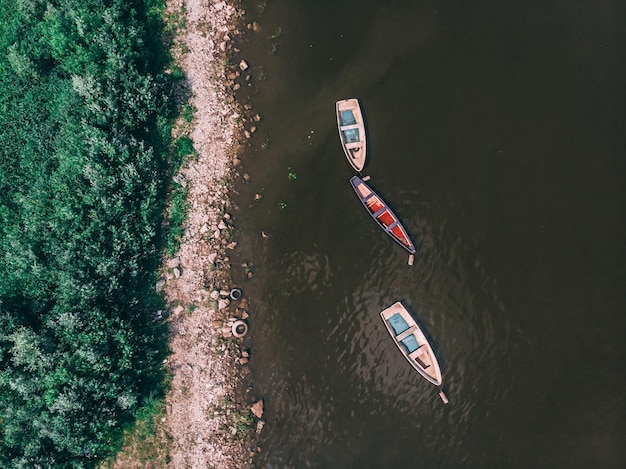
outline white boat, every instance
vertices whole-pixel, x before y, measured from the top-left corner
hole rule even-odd
[[[407,310],[399,301],[392,305],[380,313],[386,327],[398,347],[408,361],[423,377],[436,386],[441,386],[442,382],[442,377],[439,365],[431,346],[422,331]],[[444,403],[448,400],[442,397]]]
[[[361,172],[365,165],[366,159],[366,136],[364,123],[359,103],[357,99],[347,99],[336,102],[336,111],[339,134],[342,146],[347,159],[350,164],[356,171]]]

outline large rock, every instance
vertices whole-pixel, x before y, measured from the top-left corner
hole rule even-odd
[[[257,423],[256,429],[256,433],[261,433],[262,430],[265,424],[266,423],[262,420],[259,420]]]
[[[261,398],[260,400],[251,406],[251,410],[254,415],[259,419],[261,419],[263,414],[263,401]]]

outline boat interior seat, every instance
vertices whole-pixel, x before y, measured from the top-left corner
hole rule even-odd
[[[401,342],[406,339],[409,335],[413,334],[413,332],[417,330],[417,327],[413,325],[404,331],[400,334],[396,336],[396,340],[400,342]]]
[[[349,130],[356,129],[359,127],[358,124],[350,124],[352,125],[347,125],[341,126],[341,130],[344,131]]]
[[[417,362],[421,367],[425,369],[431,367],[431,360],[425,347],[420,346],[420,347],[409,354],[409,358]]]
[[[370,190],[362,183],[361,183],[356,186],[356,188],[363,199],[367,200],[368,198],[372,197],[372,194]]]

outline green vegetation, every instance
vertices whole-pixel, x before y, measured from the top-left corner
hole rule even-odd
[[[168,58],[162,46],[161,0],[0,0],[0,265],[0,467],[93,467],[121,446],[122,429],[137,418],[160,412],[154,402],[162,396],[164,375],[162,363],[166,353],[165,328],[149,319],[149,313],[163,307],[153,287],[165,240],[162,225],[169,175],[193,149],[185,138],[170,146],[172,76],[163,73]],[[169,229],[179,229],[184,219],[184,194],[179,188],[175,193]]]
[[[265,11],[267,7],[268,1],[269,0],[262,0],[261,2],[257,4],[257,9],[259,13],[260,14],[262,15]]]
[[[170,204],[169,229],[167,233],[166,250],[166,254],[171,257],[177,252],[180,246],[180,241],[184,231],[183,224],[186,218],[188,208],[187,205],[187,188],[176,183],[171,193]]]
[[[138,464],[147,468],[149,463],[154,467],[166,467],[169,461],[168,452],[170,441],[169,437],[162,428],[161,420],[166,418],[165,400],[149,395],[142,409],[137,413],[136,420],[133,425],[124,430],[123,443],[123,452],[121,456],[115,455],[102,462],[98,467],[102,469],[114,469],[116,462],[122,464],[132,460],[131,466]]]

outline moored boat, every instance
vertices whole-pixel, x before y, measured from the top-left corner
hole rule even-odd
[[[380,313],[382,319],[388,331],[396,344],[407,360],[423,377],[436,386],[441,386],[442,382],[442,377],[439,365],[431,346],[420,328],[404,306],[399,301],[392,305]],[[447,398],[444,393],[442,400],[447,404]]]
[[[361,178],[355,176],[349,181],[363,205],[374,219],[385,232],[410,253],[414,254],[416,250],[414,245],[398,218],[389,207]]]
[[[342,146],[349,163],[356,171],[361,172],[365,165],[366,157],[366,136],[364,123],[359,103],[357,99],[352,98],[339,101],[336,102],[336,111],[339,134]]]

